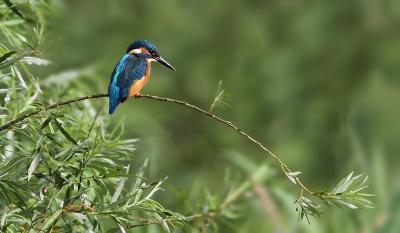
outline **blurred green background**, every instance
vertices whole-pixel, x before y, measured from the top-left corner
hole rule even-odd
[[[44,56],[53,61],[54,65],[38,72],[59,74],[54,78],[72,79],[68,87],[80,90],[83,95],[106,93],[112,71],[130,43],[138,39],[147,39],[155,44],[163,57],[177,69],[176,73],[153,62],[151,78],[141,93],[177,99],[188,102],[206,110],[210,108],[220,80],[225,93],[230,93],[233,100],[227,108],[214,108],[213,113],[232,123],[262,143],[280,158],[294,171],[302,171],[300,178],[308,188],[315,191],[335,184],[352,171],[369,175],[368,182],[374,185],[366,191],[377,194],[371,200],[377,205],[377,209],[335,211],[324,206],[321,210],[325,213],[320,220],[311,219],[311,226],[305,221],[297,223],[297,213],[293,204],[301,190],[281,174],[279,164],[253,143],[219,122],[180,105],[145,99],[130,99],[120,106],[109,118],[113,125],[123,119],[128,138],[140,138],[137,148],[137,160],[132,162],[133,170],[141,166],[145,158],[151,158],[147,176],[152,180],[168,176],[168,182],[180,192],[185,192],[196,213],[204,201],[206,188],[212,195],[221,195],[225,174],[228,169],[234,178],[244,180],[251,172],[253,166],[265,162],[276,174],[240,206],[242,215],[234,221],[217,220],[219,232],[398,232],[400,215],[399,151],[400,147],[400,64],[400,2],[395,0],[383,1],[372,0],[358,1],[299,1],[291,0],[269,1],[136,1],[74,0],[64,2],[58,21],[54,22],[48,43],[56,45]],[[179,201],[167,187],[159,202],[176,211]],[[157,232],[163,230],[158,226],[141,227],[137,232]],[[108,112],[108,99],[90,100],[103,106],[104,113]]]

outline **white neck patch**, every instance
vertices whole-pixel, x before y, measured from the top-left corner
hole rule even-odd
[[[142,52],[141,49],[134,49],[130,51],[129,50],[129,54],[140,54]]]

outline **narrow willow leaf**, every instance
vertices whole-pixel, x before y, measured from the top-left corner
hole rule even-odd
[[[17,157],[9,161],[5,167],[5,165],[4,163],[0,164],[0,167],[2,167],[2,170],[0,172],[0,180],[3,176],[7,175],[10,170],[16,166],[20,164],[21,164],[22,161],[28,159],[26,158],[19,158]]]
[[[366,185],[362,186],[366,181],[368,178],[368,176],[365,176],[363,180],[355,189],[351,190],[350,194],[351,193],[358,193],[362,190],[366,188],[370,187],[370,185]]]
[[[156,213],[152,213],[151,215],[153,215],[160,223],[164,229],[168,232],[170,232],[169,226],[168,225],[166,221],[164,221],[164,220],[160,215]]]
[[[5,198],[1,201],[3,201],[2,203],[6,202],[7,204],[11,204],[12,202],[11,198],[9,194],[10,194],[7,188],[2,184],[2,180],[0,180],[0,195],[2,192],[2,197]],[[7,200],[4,200],[5,199]]]
[[[110,203],[111,204],[115,202],[121,194],[122,190],[124,186],[124,184],[126,180],[126,178],[123,178],[116,189],[114,195],[113,195],[111,200]]]
[[[350,180],[353,173],[352,171],[351,173],[340,181],[330,192],[331,193],[335,195],[342,192],[340,191],[343,190],[343,186]]]
[[[40,228],[44,230],[49,228],[54,222],[62,213],[64,211],[60,210],[58,210],[54,212],[51,216],[46,219],[42,228]]]
[[[293,172],[287,173],[285,171],[285,175],[295,184],[296,184],[296,181],[295,177],[300,174],[302,173],[298,171],[297,172]]]
[[[134,202],[133,206],[134,204],[135,206],[136,202],[137,204],[143,192],[143,190],[141,189],[139,189],[136,194]]]
[[[28,169],[28,182],[32,176],[32,175],[40,161],[42,156],[42,152],[40,151],[36,156],[30,165]]]
[[[22,24],[26,21],[23,19],[15,19],[11,20],[8,20],[3,22],[2,24],[5,26],[13,26],[21,24]]]
[[[44,59],[36,57],[28,56],[27,56],[23,58],[22,57],[21,62],[25,63],[29,65],[42,65],[46,66],[52,63],[51,62],[51,61]]]
[[[318,211],[318,208],[322,206],[318,205],[317,205],[309,199],[305,198],[306,197],[302,197],[294,202],[299,204],[299,205],[296,209],[296,211],[299,211],[298,219],[299,221],[303,220],[304,217],[306,217],[308,223],[310,224],[310,219],[309,221],[308,215],[310,215],[316,218],[320,218],[322,213],[323,212]]]
[[[345,201],[341,198],[339,198],[334,200],[338,201],[337,202],[346,206],[347,206],[352,209],[358,209],[358,207],[352,204]]]
[[[5,220],[7,216],[8,212],[7,209],[6,209],[3,214],[1,218],[0,227],[3,228],[4,226]]]
[[[0,70],[4,69],[12,65],[25,56],[31,52],[28,51],[26,52],[24,52],[10,59],[6,59],[6,60],[0,63]]]
[[[361,205],[362,205],[367,208],[374,208],[377,206],[374,203],[364,198],[356,198],[358,199],[354,199],[353,201]]]
[[[22,18],[24,18],[23,16],[13,3],[10,2],[12,1],[7,0],[3,0],[6,5],[16,14]]]
[[[115,211],[118,210],[121,205],[123,205],[127,202],[128,202],[131,197],[130,196],[126,196],[126,197],[118,199],[118,200],[111,204],[107,206],[104,210],[104,211],[111,210]]]
[[[155,185],[155,186],[150,192],[147,196],[137,203],[142,203],[150,199],[150,197],[152,197],[155,192],[159,190],[163,190],[163,189],[159,187],[163,182],[166,178],[164,179],[159,181],[157,185]]]
[[[356,191],[359,187],[363,185],[368,177],[369,176],[363,175],[365,174],[361,174],[357,176],[356,176],[351,179],[351,183],[349,180],[347,187],[343,193],[350,194],[356,193]]]
[[[6,59],[18,51],[11,51],[7,53],[0,57],[0,63],[4,61]]]
[[[0,94],[6,93],[12,91],[22,89],[20,88],[9,88],[7,89],[0,89]]]
[[[138,177],[143,177],[144,171],[148,163],[148,158],[147,158],[142,166],[138,171],[136,174]],[[135,183],[135,184],[132,189],[131,192],[132,194],[134,190],[138,189],[142,179],[138,178]]]
[[[47,126],[53,118],[52,116],[49,116],[43,123],[40,129],[42,130],[47,127]]]
[[[336,198],[326,198],[322,200],[324,201],[324,203],[329,207],[331,208],[336,207],[338,209],[342,209],[342,206],[338,203]]]
[[[21,74],[18,69],[14,66],[12,67],[14,72],[18,78],[21,86],[28,90],[28,87],[25,82]]]
[[[0,137],[3,143],[8,143],[12,146],[16,148],[20,151],[25,155],[29,155],[31,153],[27,151],[25,147],[23,147],[20,145],[21,143],[14,140],[11,140],[6,137]],[[16,131],[18,131],[17,129]]]
[[[95,190],[97,194],[107,194],[107,189],[106,185],[102,180],[98,179],[94,179],[94,180],[97,185],[96,187],[95,185]],[[103,195],[98,195],[96,196],[100,197]]]
[[[72,218],[76,219],[78,221],[82,221],[81,215],[75,214],[73,215],[72,213],[71,215],[67,214],[63,216],[63,220],[67,223],[63,226],[66,227],[68,227],[68,232],[74,233],[78,232],[76,230],[76,223],[75,225],[71,219]]]
[[[42,145],[44,141],[44,135],[43,133],[41,134],[40,135],[36,143],[35,150],[39,150]]]
[[[327,193],[325,202],[328,202],[329,204],[333,204],[339,208],[342,208],[338,205],[341,204],[353,209],[364,207],[369,208],[375,208],[376,206],[370,201],[362,197],[371,196],[375,195],[359,193],[370,185],[364,185],[368,177],[367,175],[361,174],[351,178],[352,173],[340,181],[337,186],[331,191]]]
[[[186,220],[187,218],[183,215],[179,213],[171,211],[172,210],[164,209],[166,210],[162,211],[162,213],[168,216],[172,216],[175,218],[173,219],[180,220]]]
[[[330,189],[330,185],[328,185],[325,189],[316,191],[315,193],[314,191],[314,195],[319,196],[324,195],[328,193]]]
[[[11,73],[8,73],[0,75],[0,79],[7,77],[8,77],[12,74]]]
[[[126,233],[126,231],[123,226],[119,223],[117,223],[119,228],[122,233]]]
[[[348,193],[352,190],[358,186],[359,186],[359,183],[362,182],[361,184],[362,186],[363,182],[362,179],[363,181],[364,174],[359,174],[361,175],[358,175],[350,179],[343,188],[344,189],[343,193]]]
[[[54,120],[54,122],[57,127],[66,138],[71,142],[76,145],[77,145],[77,143],[64,128],[57,120]]]

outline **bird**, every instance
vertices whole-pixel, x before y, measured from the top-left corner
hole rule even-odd
[[[108,88],[109,102],[109,114],[113,114],[119,104],[124,102],[130,97],[134,96],[136,99],[140,94],[139,92],[147,82],[150,76],[151,62],[155,61],[175,71],[176,71],[174,67],[161,57],[156,47],[150,42],[142,39],[132,42],[127,48],[126,53],[120,60],[115,67],[111,75],[110,83]]]

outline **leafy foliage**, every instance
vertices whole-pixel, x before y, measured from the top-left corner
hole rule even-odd
[[[364,185],[369,176],[362,174],[352,177],[353,173],[352,171],[351,173],[340,181],[334,188],[330,189],[329,185],[326,189],[319,191],[315,192],[315,195],[321,198],[328,207],[334,206],[338,208],[341,208],[340,204],[348,207],[352,209],[357,209],[362,207],[371,208],[377,207],[370,201],[364,198],[374,196],[376,195],[363,193],[364,189],[368,188],[371,185]]]
[[[214,107],[217,106],[227,106],[229,105],[225,102],[228,101],[232,101],[232,99],[230,99],[230,94],[224,94],[224,90],[219,90],[221,89],[222,81],[221,79],[218,86],[217,94],[216,92],[212,105],[211,103],[211,106],[209,112],[211,113]]]
[[[298,221],[304,220],[303,219],[305,216],[306,218],[308,223],[310,224],[310,219],[309,221],[308,215],[312,216],[316,218],[320,218],[323,213],[318,210],[321,206],[316,204],[309,199],[302,196],[297,200],[296,200],[294,204],[298,203],[298,207],[295,210],[299,212],[298,217]]]
[[[3,124],[39,108],[41,112],[15,124],[7,131],[2,131],[0,135],[1,153],[0,168],[0,226],[3,232],[55,231],[60,232],[103,231],[111,232],[126,229],[138,223],[137,213],[142,213],[148,216],[147,220],[161,225],[169,232],[167,221],[172,219],[177,223],[185,219],[182,215],[165,209],[151,198],[160,188],[165,179],[154,181],[146,184],[143,175],[148,161],[133,175],[129,168],[134,156],[136,139],[124,139],[124,131],[122,123],[110,133],[106,119],[100,115],[103,106],[97,108],[89,103],[79,103],[70,108],[45,109],[47,105],[58,99],[62,94],[64,98],[72,98],[78,94],[72,91],[58,91],[69,84],[62,82],[50,85],[44,93],[38,79],[33,76],[26,65],[48,65],[49,61],[35,56],[41,54],[39,48],[44,39],[44,17],[41,26],[32,28],[26,20],[18,19],[26,13],[17,11],[18,6],[9,6],[4,8],[1,28],[10,46],[19,49],[29,49],[29,51],[10,51],[3,40],[0,60],[1,78],[2,82],[0,92],[5,95],[5,104],[1,107]],[[41,14],[42,7],[47,7],[39,1],[33,7],[38,7],[37,14]]]
[[[29,7],[23,8],[3,0],[2,11],[3,18],[0,26],[6,40],[1,42],[0,58],[1,82],[0,94],[4,95],[4,106],[1,106],[1,120],[3,125],[21,116],[37,111],[38,113],[12,125],[8,130],[0,132],[1,157],[0,166],[0,226],[3,232],[31,232],[35,231],[78,232],[90,231],[117,232],[152,224],[159,224],[167,232],[171,231],[170,227],[185,226],[193,220],[201,220],[193,224],[203,231],[217,218],[226,219],[236,219],[243,215],[233,204],[250,192],[255,185],[265,182],[265,175],[268,169],[264,164],[254,166],[249,175],[241,183],[233,183],[227,175],[226,186],[222,195],[213,195],[207,191],[205,204],[196,212],[188,203],[186,198],[175,190],[194,215],[187,217],[164,207],[153,198],[167,178],[148,182],[144,177],[147,160],[136,173],[131,171],[131,162],[134,158],[136,139],[125,139],[125,131],[122,123],[111,132],[108,129],[108,120],[102,116],[102,105],[96,106],[89,102],[72,104],[74,106],[50,109],[45,107],[63,98],[73,99],[80,93],[67,88],[68,81],[61,80],[46,87],[46,92],[42,91],[43,85],[28,69],[28,65],[47,65],[51,62],[38,56],[42,55],[41,47],[45,38],[48,7],[46,1],[35,1],[23,2]],[[340,208],[340,204],[353,208],[365,207],[373,208],[374,204],[363,197],[372,195],[361,193],[368,176],[360,175],[352,178],[352,173],[333,188],[309,194],[319,197],[329,206],[335,206]],[[297,201],[300,220],[309,216],[320,217],[322,213],[318,210],[319,206],[302,195]],[[227,105],[226,101],[230,101],[230,95],[221,90],[221,80],[217,92],[209,112],[217,105]],[[301,173],[282,168],[286,175],[293,183],[302,185],[297,177]]]
[[[362,174],[352,177],[353,173],[352,171],[349,175],[344,178],[331,190],[329,186],[323,190],[320,190],[312,193],[312,195],[318,197],[329,207],[336,207],[341,210],[341,205],[344,205],[352,209],[357,209],[362,207],[371,208],[377,207],[370,201],[363,197],[370,197],[376,195],[370,194],[362,193],[363,190],[369,187],[369,185],[364,185],[368,177],[368,176]],[[321,206],[316,204],[312,201],[304,197],[302,191],[300,198],[294,202],[299,205],[295,210],[300,212],[298,218],[300,222],[305,216],[309,224],[310,222],[308,215],[319,218],[323,213],[318,210]],[[290,176],[286,174],[288,177]]]

